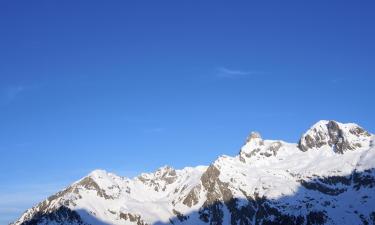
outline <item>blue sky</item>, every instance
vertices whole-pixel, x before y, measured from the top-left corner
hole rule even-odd
[[[266,138],[295,142],[306,129],[320,119],[333,119],[344,122],[356,122],[373,133],[375,122],[374,88],[375,78],[375,1],[235,1],[55,1],[0,1],[0,170],[0,224],[13,220],[33,204],[97,168],[101,168],[126,176],[134,176],[143,171],[152,171],[165,164],[178,168],[210,163],[220,154],[235,155],[251,130],[257,130]]]

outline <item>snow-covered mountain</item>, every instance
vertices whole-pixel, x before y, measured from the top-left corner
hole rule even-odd
[[[263,140],[259,133],[253,132],[247,139],[239,154],[233,157],[224,155],[219,157],[209,166],[188,167],[178,170],[165,166],[152,173],[145,173],[133,179],[123,177],[101,170],[97,170],[28,210],[13,224],[18,225],[64,224],[69,225],[82,224],[102,225],[119,224],[213,224],[375,224],[375,148],[373,144],[375,136],[354,123],[343,124],[335,121],[319,121],[303,134],[298,144],[288,143],[278,140]]]

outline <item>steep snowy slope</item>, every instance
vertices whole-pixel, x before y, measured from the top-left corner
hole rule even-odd
[[[276,140],[263,140],[259,133],[252,132],[236,157],[221,156],[208,166],[190,167],[178,170],[165,166],[153,173],[143,174],[132,180],[99,170],[94,171],[84,178],[25,212],[14,225],[39,224],[90,224],[94,225],[125,224],[294,224],[375,224],[375,148],[373,144],[375,137],[356,124],[342,124],[335,121],[320,121],[303,134],[298,144],[294,144]]]

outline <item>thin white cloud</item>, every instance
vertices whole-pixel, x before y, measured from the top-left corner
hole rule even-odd
[[[38,89],[45,85],[43,84],[30,84],[28,85],[11,85],[0,87],[0,103],[9,103],[15,100],[20,96],[25,94],[25,92],[28,92]]]
[[[333,79],[332,78],[331,83],[336,84],[344,82],[346,80],[343,78],[335,78],[337,79]]]
[[[216,75],[217,77],[227,79],[231,79],[242,78],[252,74],[255,74],[255,72],[251,71],[238,70],[230,69],[223,67],[219,67],[221,68],[217,68]]]
[[[4,100],[8,101],[8,102],[12,101],[20,94],[24,91],[25,91],[25,86],[19,85],[17,86],[11,86],[4,88],[2,92],[3,92],[3,96]]]

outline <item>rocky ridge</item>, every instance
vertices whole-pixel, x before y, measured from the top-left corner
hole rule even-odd
[[[178,170],[165,166],[152,173],[145,173],[133,179],[118,176],[103,170],[97,170],[28,210],[13,224],[20,225],[64,224],[68,225],[79,224],[105,225],[114,224],[135,224],[139,225],[152,224],[235,224],[375,224],[375,149],[373,145],[374,136],[356,124],[321,120],[303,134],[298,144],[290,143],[279,140],[263,140],[260,134],[256,132],[251,133],[237,155],[233,157],[224,155],[219,157],[209,166],[188,167]]]

